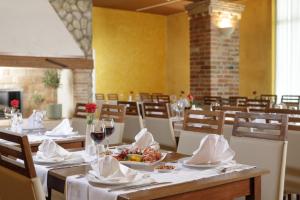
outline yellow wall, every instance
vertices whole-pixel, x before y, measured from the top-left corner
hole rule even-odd
[[[253,0],[249,1],[245,1],[245,10],[242,15],[240,29],[240,95],[251,96],[253,91],[257,91],[257,95],[263,94],[271,94],[274,86],[274,65],[272,51],[273,51],[272,44],[272,40],[274,36],[272,32],[272,21],[272,0]]]
[[[96,52],[96,92],[101,93],[107,93],[116,92],[125,96],[131,91],[137,92],[166,92],[166,71],[165,67],[166,59],[166,17],[158,15],[156,15],[100,8],[93,7],[93,47]]]
[[[185,91],[185,95],[189,93],[190,77],[190,69],[189,60],[190,56],[189,39],[189,24],[188,17],[186,13],[178,13],[180,14],[171,15],[167,17],[167,45],[166,54],[167,84],[167,89],[169,94],[175,94],[179,95],[181,91]]]

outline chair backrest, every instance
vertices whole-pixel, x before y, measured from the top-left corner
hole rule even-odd
[[[277,102],[277,95],[263,94],[260,96],[261,100],[269,100],[271,104],[276,104]]]
[[[223,130],[224,122],[224,112],[220,111],[210,111],[190,110],[186,110],[184,118],[183,129],[183,130],[190,131],[208,133],[218,134],[222,134]]]
[[[268,113],[283,114],[287,114],[289,118],[288,127],[288,131],[287,135],[288,141],[288,149],[287,154],[286,169],[285,186],[285,190],[288,192],[300,192],[300,188],[296,185],[300,184],[299,174],[300,170],[300,161],[299,157],[300,147],[299,142],[300,144],[300,110],[280,109],[267,109],[266,112]],[[268,123],[272,123],[272,121],[268,121]],[[296,190],[294,189],[297,188]]]
[[[139,133],[140,130],[144,128],[143,121],[142,117],[139,115],[126,115],[125,118],[124,122],[125,122],[123,138],[123,142],[130,143],[134,142],[136,134]]]
[[[162,103],[170,103],[170,96],[168,95],[164,95],[160,94],[162,95],[157,95],[157,102]]]
[[[85,105],[87,104],[83,103],[77,103],[75,109],[74,117],[79,118],[86,118],[87,114],[85,109]]]
[[[287,135],[287,123],[288,119],[286,115],[276,115],[257,113],[237,113],[236,116],[232,135],[230,142],[230,146],[236,153],[236,158],[237,162],[256,166],[260,168],[268,169],[270,173],[262,177],[262,195],[261,199],[268,200],[279,200],[283,198],[284,181],[286,160],[287,148],[286,133]],[[250,122],[244,122],[244,118],[254,118],[269,120],[276,120],[280,121],[280,124],[265,124]],[[248,129],[248,131],[238,129],[244,129]],[[260,131],[264,129],[264,132]],[[259,131],[253,131],[258,129]]]
[[[248,98],[243,96],[230,96],[229,99],[229,105],[232,106],[246,106],[246,102]]]
[[[201,141],[206,135],[211,134],[222,134],[223,130],[224,118],[224,113],[221,111],[199,111],[187,110],[185,114],[183,129],[180,133],[180,136],[178,145],[177,152],[182,154],[191,155],[199,146]]]
[[[9,131],[0,130],[0,135],[0,178],[0,199],[27,199],[40,200],[45,199],[41,184],[39,180],[36,176],[36,174],[34,166],[30,147],[27,136],[15,134]]]
[[[115,105],[103,104],[101,108],[100,115],[100,119],[111,118],[113,118],[115,122],[123,123],[124,122],[125,112],[125,106],[123,105]]]
[[[107,99],[110,100],[118,100],[118,94],[114,93],[110,93],[108,94],[107,95]]]
[[[147,128],[149,132],[151,132],[156,142],[157,141],[159,143],[162,149],[166,149],[175,150],[176,148],[176,143],[175,136],[173,128],[172,121],[171,122],[170,118],[165,118],[153,117],[145,116],[144,121],[145,119],[145,128]]]
[[[143,112],[145,117],[163,118],[169,118],[170,115],[169,114],[168,104],[164,103],[143,103]]]
[[[270,100],[266,100],[252,99],[247,99],[246,105],[248,108],[250,112],[264,112],[265,110],[266,109],[270,107]]]
[[[281,114],[287,114],[288,116],[288,130],[291,130],[300,131],[300,110],[281,109],[270,108],[268,109],[266,109],[266,113]],[[273,121],[266,121],[269,123]]]
[[[234,119],[237,112],[249,112],[248,108],[246,107],[230,106],[220,106],[216,107],[213,107],[213,110],[216,111],[223,111],[225,116],[225,124],[230,124],[231,126],[234,122]],[[244,119],[247,121],[248,121],[248,119]]]
[[[204,103],[204,105],[211,105],[213,103],[218,103],[220,106],[222,102],[222,100],[221,96],[205,96],[203,97]]]
[[[126,115],[131,115],[136,116],[140,115],[140,112],[139,107],[137,102],[123,101],[118,101],[118,105],[124,105],[126,109]]]
[[[139,94],[140,96],[140,100],[143,102],[153,102],[153,100],[152,95],[151,95],[148,93],[141,93]]]
[[[296,95],[282,95],[281,99],[281,103],[283,103],[287,105],[287,108],[290,108],[294,107],[298,109],[299,111],[300,97],[300,96]]]
[[[95,99],[98,100],[105,100],[105,95],[102,93],[96,93],[95,95]]]

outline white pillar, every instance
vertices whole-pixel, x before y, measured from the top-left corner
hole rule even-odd
[[[57,91],[57,98],[58,104],[62,104],[62,117],[65,118],[71,118],[74,111],[74,99],[73,78],[73,74],[72,70],[68,69],[62,69],[60,72],[60,86]]]

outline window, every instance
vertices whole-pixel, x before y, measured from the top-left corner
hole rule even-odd
[[[300,95],[300,0],[277,0],[277,6],[276,47],[276,93],[279,95]]]

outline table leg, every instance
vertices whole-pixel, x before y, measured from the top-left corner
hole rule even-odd
[[[250,179],[250,195],[246,196],[246,200],[261,200],[261,177],[259,176],[260,177],[255,177]]]
[[[52,189],[48,187],[48,195],[47,200],[51,200],[51,195]]]

